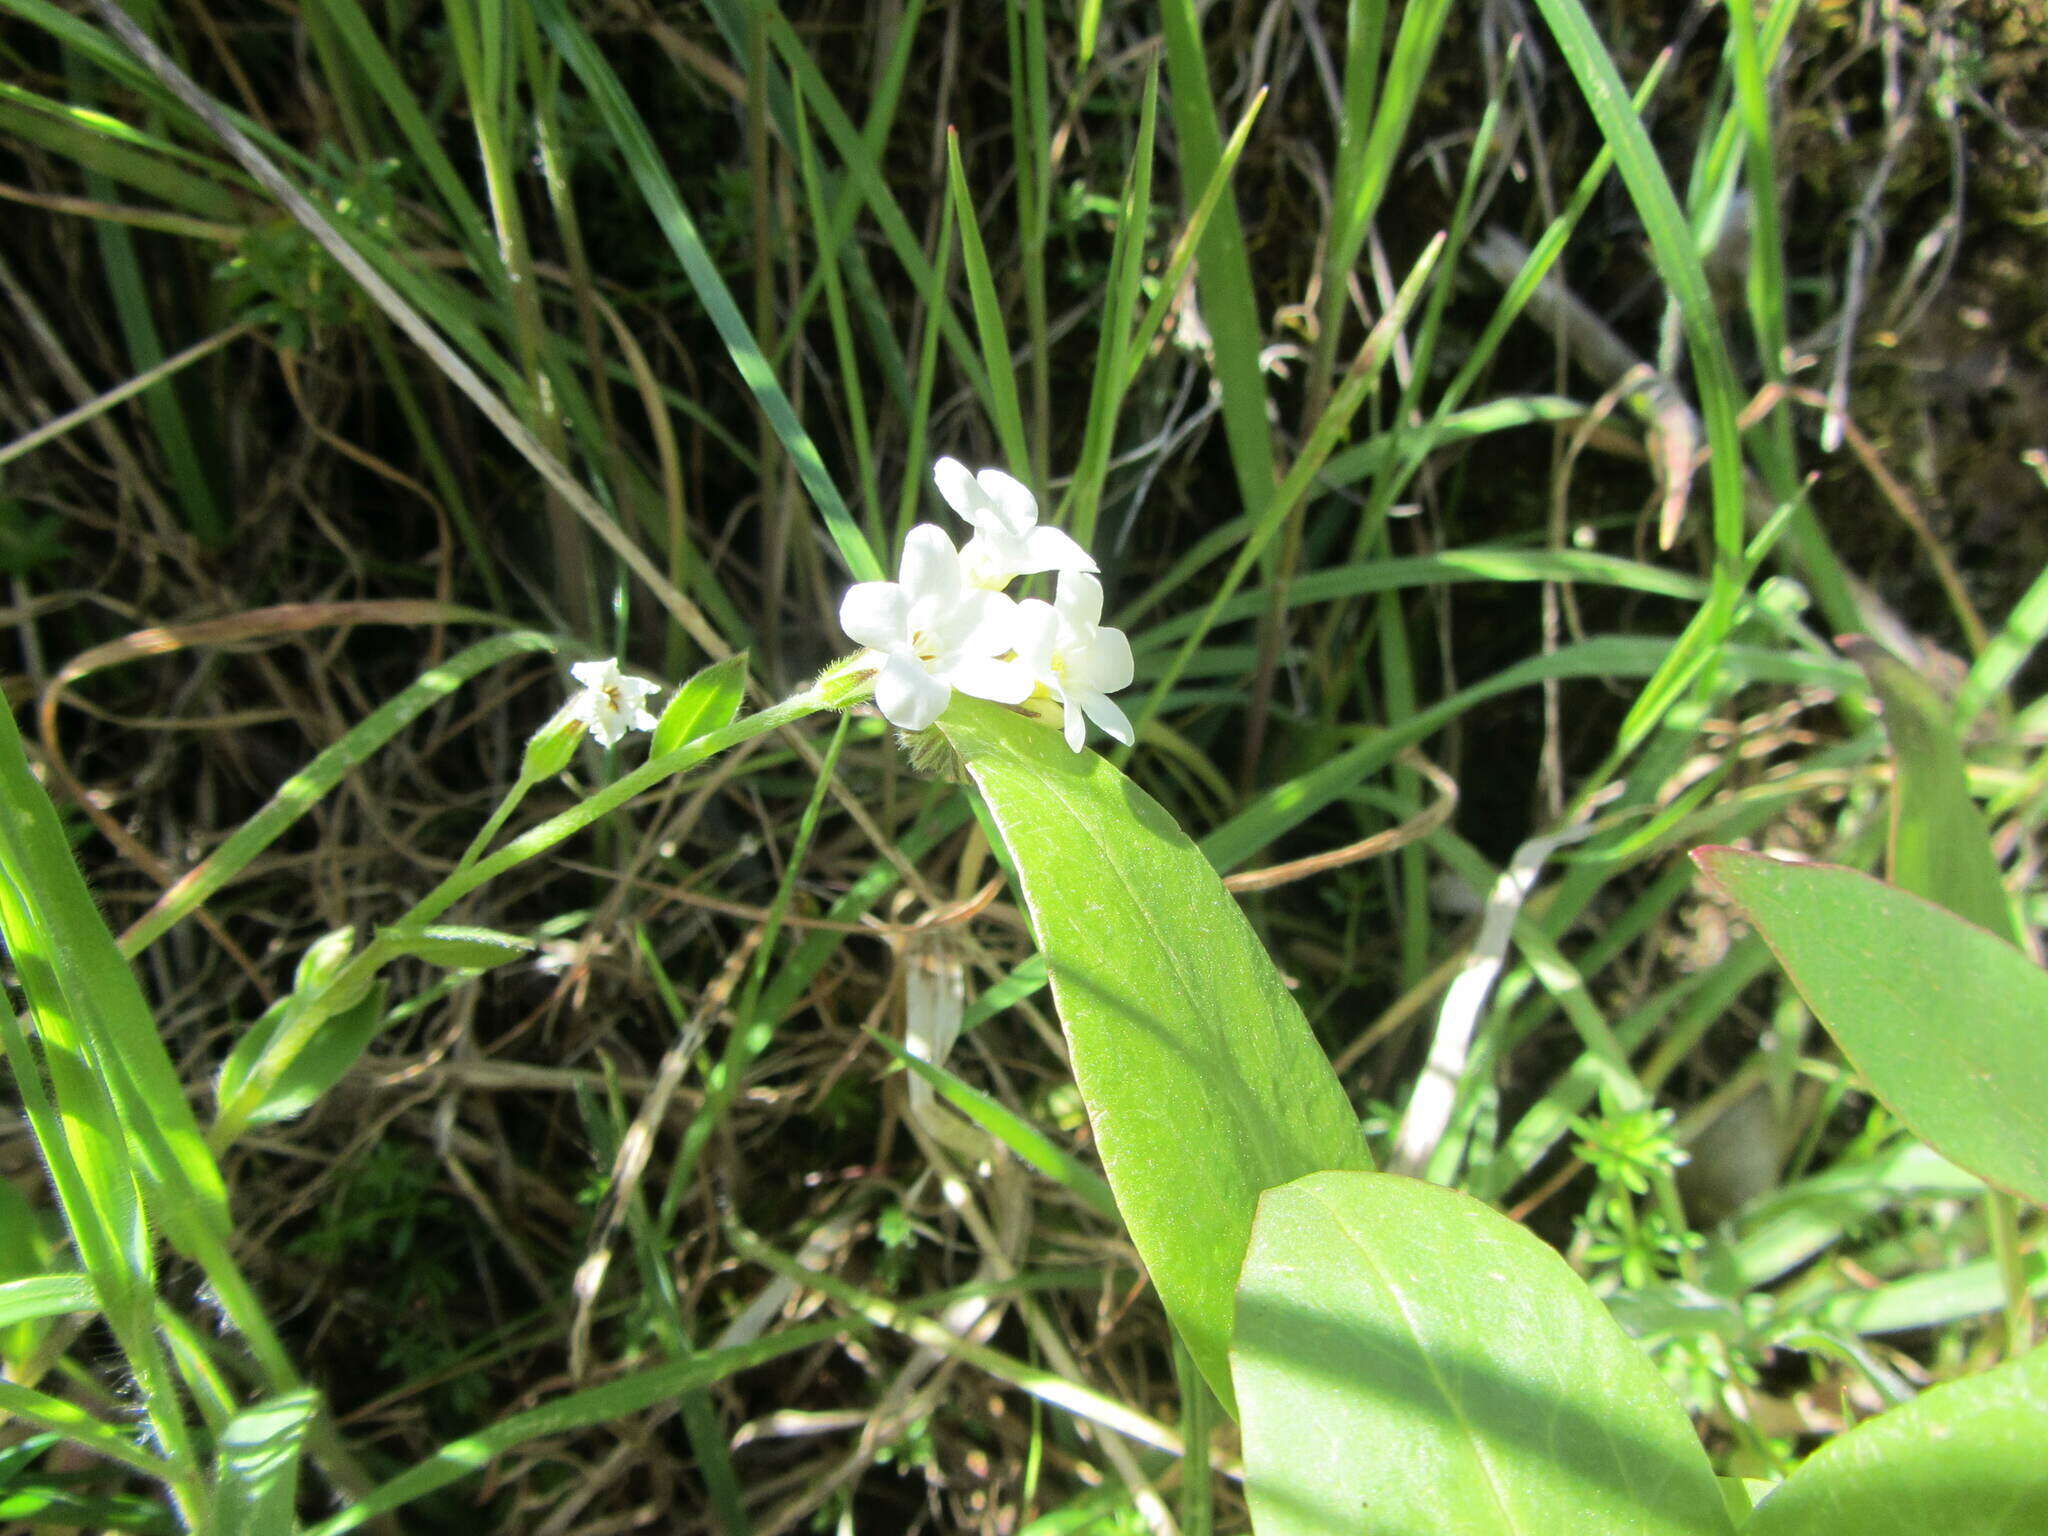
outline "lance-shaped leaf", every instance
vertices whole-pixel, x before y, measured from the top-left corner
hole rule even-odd
[[[662,713],[654,732],[648,756],[656,759],[701,736],[731,724],[744,698],[747,657],[742,652],[709,665],[684,683]]]
[[[293,1517],[300,1459],[306,1434],[318,1409],[317,1397],[309,1389],[271,1398],[236,1414],[221,1434],[213,1530],[220,1536],[290,1536],[298,1528]]]
[[[2004,939],[2016,938],[2011,913],[1984,819],[1970,795],[1964,759],[1950,722],[1950,709],[1917,672],[1874,641],[1851,636],[1837,643],[1865,672],[1883,705],[1885,729],[1893,750],[1895,767],[1888,859],[1889,877],[1897,886],[1932,900]]]
[[[1356,1116],[1300,1009],[1214,869],[1164,809],[1096,753],[1070,751],[1056,730],[981,700],[959,697],[939,724],[983,795],[1014,861],[1106,1172],[1129,1231],[1176,1326],[1221,1401],[1233,1404],[1227,1358],[1235,1286],[1261,1192],[1320,1169],[1369,1167]]]
[[[1693,855],[1705,873],[1757,927],[1806,1001],[1882,1102],[1939,1152],[1998,1187],[2041,1203],[2048,1199],[2048,983],[2048,974],[2003,939],[1929,902],[1846,867],[1788,862],[1729,848],[1706,848]]]
[[[2041,1452],[2048,1439],[2048,1348],[2037,1348],[2022,1358],[1968,1379],[1936,1387],[1828,1442],[1760,1503],[1744,1531],[1746,1536],[1928,1536],[2021,1536],[2048,1530],[2048,1464]]]
[[[1348,1172],[1311,1175],[1263,1197],[1240,1284],[1233,1361],[1243,1427],[1248,1499],[1257,1536],[1728,1536],[1732,1529],[1717,1480],[1682,1407],[1648,1359],[1558,1254],[1525,1229],[1465,1194],[1396,1175]]]

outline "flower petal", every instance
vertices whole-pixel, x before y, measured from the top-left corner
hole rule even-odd
[[[1017,657],[1039,680],[1051,680],[1052,662],[1059,629],[1059,617],[1051,605],[1033,597],[1017,603],[1011,631]]]
[[[1105,695],[1092,689],[1077,688],[1072,691],[1071,700],[1078,703],[1089,719],[1108,734],[1126,746],[1135,744],[1134,730],[1128,718],[1119,706]]]
[[[1064,712],[1063,733],[1069,749],[1077,753],[1083,749],[1085,739],[1085,725],[1083,712],[1076,698],[1069,694],[1062,693]]]
[[[1103,605],[1103,591],[1100,581],[1080,569],[1061,570],[1053,605],[1061,616],[1085,637],[1091,635],[1099,623]]]
[[[980,508],[983,499],[972,472],[961,462],[950,457],[942,457],[933,468],[934,480],[943,499],[957,513],[971,522],[970,508]]]
[[[840,628],[858,645],[884,650],[907,641],[909,620],[909,597],[900,584],[892,582],[863,582],[850,587],[843,598],[839,616]]]
[[[960,563],[963,576],[970,585],[998,592],[1018,574],[1004,557],[1003,550],[985,534],[976,532],[960,550]]]
[[[1021,541],[1019,574],[1031,574],[1048,571],[1090,573],[1100,570],[1097,563],[1078,542],[1061,529],[1049,526],[1030,528]],[[1099,618],[1099,591],[1097,613]]]
[[[1003,527],[1014,536],[1023,537],[1037,524],[1039,514],[1037,502],[1029,489],[1021,482],[1001,469],[985,468],[975,478],[989,505],[1001,520]]]
[[[602,689],[613,685],[617,676],[617,659],[575,663],[570,669],[571,677],[585,689]]]
[[[624,713],[610,705],[601,695],[597,695],[598,701],[593,708],[588,722],[591,732],[605,747],[615,746],[632,728]]]
[[[905,653],[891,655],[876,679],[874,696],[877,707],[890,723],[906,731],[921,731],[930,726],[944,710],[951,697],[951,687],[925,670],[915,658]]]
[[[1069,676],[1078,684],[1105,693],[1112,693],[1129,686],[1134,676],[1133,656],[1127,636],[1119,629],[1103,628],[1094,632],[1094,637],[1085,651],[1068,659]]]
[[[1014,649],[1017,602],[1002,593],[977,587],[968,587],[942,615],[940,634],[947,652],[955,656],[993,657]]]
[[[948,670],[948,680],[955,689],[971,696],[1003,704],[1021,704],[1033,694],[1036,682],[1029,670],[1015,661],[999,661],[986,657],[967,657]]]
[[[950,600],[961,589],[963,582],[958,555],[951,541],[942,529],[933,524],[918,524],[906,537],[902,557],[900,583],[912,603],[922,599]]]

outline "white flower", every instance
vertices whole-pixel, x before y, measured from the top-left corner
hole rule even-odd
[[[970,582],[998,592],[1015,577],[1050,571],[1095,573],[1099,566],[1073,538],[1058,528],[1038,526],[1038,506],[1030,490],[1000,469],[987,468],[974,475],[958,460],[943,458],[935,465],[934,478],[944,500],[977,531],[960,553]]]
[[[873,696],[885,719],[912,733],[928,728],[944,710],[954,689],[1002,704],[1022,703],[1035,685],[1021,666],[995,659],[1013,648],[1017,604],[1009,597],[969,582],[961,556],[942,529],[921,523],[906,537],[899,581],[857,583],[845,594],[840,612],[840,627],[881,662]]]
[[[1122,630],[1100,626],[1103,598],[1102,586],[1094,576],[1082,572],[1062,571],[1052,605],[1033,598],[1018,604],[1015,632],[1017,661],[1064,706],[1064,736],[1072,751],[1080,751],[1085,737],[1084,717],[1127,746],[1135,740],[1128,716],[1107,695],[1130,685],[1134,672],[1132,650]]]
[[[646,707],[647,701],[660,692],[659,684],[621,673],[616,658],[573,665],[570,672],[583,689],[570,700],[565,711],[572,719],[580,720],[604,746],[612,746],[632,730],[652,730],[658,721]]]

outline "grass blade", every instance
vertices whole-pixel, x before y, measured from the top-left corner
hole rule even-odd
[[[561,0],[537,0],[536,11],[554,44],[580,78],[632,174],[634,180],[718,332],[737,371],[757,401],[791,459],[855,581],[882,579],[882,568],[833,483],[814,444],[777,380],[688,214],[644,122],[590,36],[572,18]]]

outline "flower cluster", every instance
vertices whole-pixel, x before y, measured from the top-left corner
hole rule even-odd
[[[866,650],[858,663],[874,670],[874,701],[885,718],[904,731],[919,732],[935,723],[955,691],[1014,707],[1042,697],[1059,703],[1067,745],[1079,752],[1089,720],[1125,745],[1134,741],[1130,721],[1108,695],[1129,685],[1133,675],[1132,650],[1123,632],[1100,624],[1103,596],[1095,562],[1073,538],[1057,528],[1038,525],[1038,504],[1023,483],[995,468],[974,473],[950,457],[938,462],[933,476],[945,501],[974,531],[958,550],[943,529],[920,523],[906,538],[898,581],[858,583],[847,591],[840,610],[841,628]],[[1049,572],[1057,574],[1054,601],[1012,599],[1002,590],[1018,577]]]

